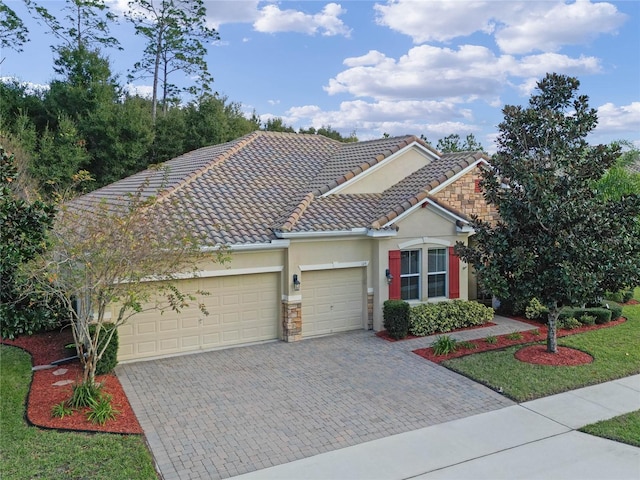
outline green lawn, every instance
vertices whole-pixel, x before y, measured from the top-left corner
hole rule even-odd
[[[91,434],[51,431],[28,426],[25,421],[25,402],[31,377],[31,364],[29,355],[18,348],[0,345],[0,477],[4,480],[17,479],[158,479],[151,456],[142,437],[107,434]]]
[[[640,410],[589,425],[580,429],[580,431],[601,437],[640,447]]]
[[[527,364],[516,360],[513,355],[521,346],[515,346],[504,350],[475,354],[443,362],[442,365],[497,390],[501,388],[505,395],[520,402],[640,373],[640,305],[624,307],[623,315],[629,320],[620,325],[569,336],[558,340],[558,344],[579,349],[592,355],[595,359],[591,364],[571,367],[558,367]],[[640,294],[640,289],[635,289],[636,297]]]

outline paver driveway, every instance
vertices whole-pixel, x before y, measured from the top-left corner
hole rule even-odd
[[[391,343],[378,338],[371,332],[362,331],[335,335],[292,343],[277,342],[118,366],[118,375],[143,428],[159,469],[165,480],[225,478],[399,433],[511,405],[506,398],[474,382],[418,357],[410,351],[421,346],[418,340]]]

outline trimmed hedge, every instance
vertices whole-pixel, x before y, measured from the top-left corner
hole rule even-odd
[[[101,375],[109,373],[117,366],[117,354],[119,346],[118,332],[116,328],[109,344],[105,350],[101,358],[97,363],[96,368],[96,375]],[[100,333],[99,346],[99,350],[102,349],[111,329],[115,328],[113,323],[104,323]],[[95,335],[96,329],[96,325],[90,325],[89,332],[92,337]]]
[[[406,337],[409,331],[409,323],[410,307],[408,303],[402,300],[388,300],[384,302],[383,309],[383,325],[389,335],[395,339],[401,339]]]
[[[412,306],[410,312],[410,326],[409,330],[412,335],[421,336],[431,335],[435,333],[445,333],[456,329],[485,324],[493,319],[494,313],[493,309],[474,301],[454,300],[435,303],[426,303]]]

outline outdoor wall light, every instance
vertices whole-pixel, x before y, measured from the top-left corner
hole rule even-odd
[[[301,284],[298,278],[298,276],[297,274],[293,274],[293,283],[295,292],[300,290],[300,286]]]
[[[385,275],[386,277],[387,283],[388,285],[392,283],[393,279],[393,275],[391,274],[390,269],[386,269]]]

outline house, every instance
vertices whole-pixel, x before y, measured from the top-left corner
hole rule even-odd
[[[467,267],[452,251],[457,240],[466,243],[472,231],[468,223],[471,213],[488,218],[492,215],[478,188],[480,169],[489,159],[478,151],[441,154],[413,135],[352,143],[341,143],[322,136],[257,131],[229,143],[202,148],[167,162],[168,176],[164,194],[174,196],[178,216],[216,244],[227,244],[231,249],[231,262],[224,266],[212,262],[202,265],[199,277],[181,280],[184,291],[208,290],[204,301],[210,314],[205,316],[195,307],[179,314],[142,312],[120,328],[120,362],[278,339],[290,342],[310,337],[358,329],[383,329],[382,306],[388,298],[402,298],[412,302],[476,298],[476,281]],[[88,194],[107,201],[136,190],[152,173],[147,170]]]

